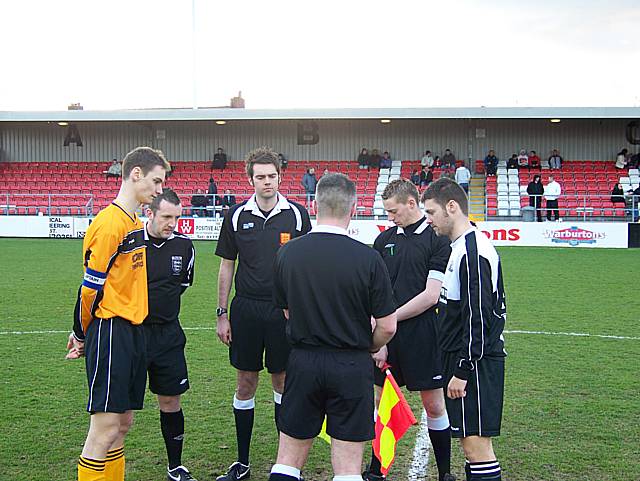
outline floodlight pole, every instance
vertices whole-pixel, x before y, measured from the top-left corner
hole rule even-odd
[[[196,69],[196,17],[195,13],[196,9],[196,0],[192,0],[192,107],[194,110],[197,109],[197,92]]]

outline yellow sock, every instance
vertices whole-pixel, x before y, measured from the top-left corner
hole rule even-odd
[[[125,477],[125,465],[124,446],[119,448],[108,451],[105,467],[105,481],[124,481]]]
[[[78,481],[106,481],[105,472],[105,460],[96,460],[80,456],[78,463]]]

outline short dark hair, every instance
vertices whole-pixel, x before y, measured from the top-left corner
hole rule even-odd
[[[181,204],[181,201],[177,194],[172,189],[168,188],[164,188],[162,193],[155,197],[149,207],[154,214],[158,211],[160,204],[163,200],[168,202],[176,206]]]
[[[419,194],[415,185],[410,181],[404,178],[400,178],[392,181],[386,186],[381,196],[384,201],[395,197],[396,201],[405,205],[410,197],[414,198],[417,204],[419,201]]]
[[[356,187],[354,182],[349,179],[346,175],[338,173],[330,173],[323,176],[317,184],[316,193],[316,201],[318,205],[318,215],[336,218],[343,218],[350,215],[352,209],[356,202]]]
[[[171,172],[171,167],[169,163],[166,159],[162,151],[147,147],[137,147],[128,153],[123,159],[122,174],[123,179],[128,179],[134,167],[139,167],[145,177],[155,166],[160,166],[167,172]]]
[[[446,204],[452,200],[456,202],[465,216],[468,216],[468,199],[462,187],[455,181],[447,177],[442,177],[431,183],[425,191],[423,192],[421,200],[423,203],[427,200],[433,200],[444,209],[446,208]]]
[[[247,176],[252,179],[254,171],[254,164],[263,164],[265,165],[270,164],[275,166],[278,176],[281,172],[281,162],[276,151],[266,146],[262,146],[249,152],[245,160],[245,167]]]

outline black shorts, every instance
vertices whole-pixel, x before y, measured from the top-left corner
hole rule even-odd
[[[442,365],[442,354],[438,343],[434,318],[423,318],[399,322],[396,334],[388,344],[388,356],[387,361],[391,366],[391,371],[399,386],[406,386],[409,391],[421,391],[442,388],[444,384]],[[375,368],[375,383],[378,387],[383,385],[385,375],[381,370]]]
[[[166,396],[174,396],[182,394],[189,389],[189,385],[186,361],[184,353],[186,338],[178,321],[164,324],[156,323],[143,324],[145,333],[147,365],[150,389],[154,394]]]
[[[373,369],[369,352],[363,351],[348,351],[294,348],[290,355],[278,424],[279,430],[296,439],[311,439],[319,434],[326,414],[327,420],[327,434],[333,438],[344,441],[361,442],[373,439],[375,435],[373,418],[374,402],[372,385],[373,381]]]
[[[93,319],[87,330],[85,342],[86,368],[89,391],[87,412],[100,412],[123,413],[129,410],[140,410],[143,406],[146,384],[146,367],[144,331],[142,325],[134,325],[122,318],[116,317],[109,319]]]
[[[445,387],[445,402],[451,428],[452,437],[460,438],[474,435],[488,437],[500,436],[500,432],[503,404],[505,359],[501,357],[489,358],[485,357],[479,361],[474,362],[475,369],[470,373],[466,388],[466,397],[457,399],[451,399],[447,397]],[[459,357],[457,352],[447,352],[444,357],[445,372],[447,385],[452,377]]]
[[[229,317],[231,326],[232,340],[229,351],[231,365],[237,369],[247,371],[261,371],[263,367],[263,359],[269,373],[279,373],[285,371],[289,354],[291,348],[286,336],[285,327],[287,322],[281,309],[277,308],[269,301],[262,301],[236,296],[231,303]]]

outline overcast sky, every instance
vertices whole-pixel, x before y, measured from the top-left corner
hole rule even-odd
[[[241,89],[247,108],[550,106],[640,106],[640,1],[546,0],[355,1],[351,0],[312,2],[300,0],[195,0],[195,77],[197,106],[224,106]],[[0,110],[65,110],[69,103],[79,102],[87,109],[193,107],[192,0],[0,0]]]

